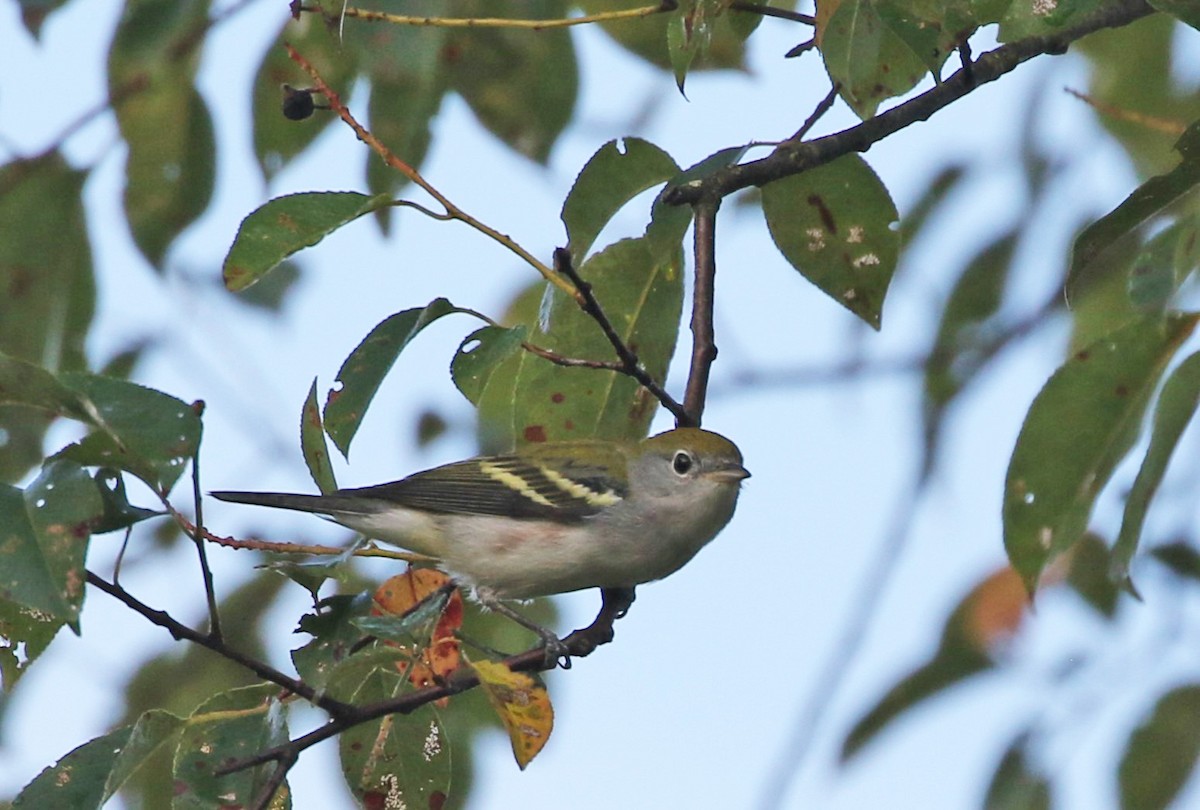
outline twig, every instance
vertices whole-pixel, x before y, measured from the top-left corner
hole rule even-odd
[[[841,132],[806,142],[786,141],[765,158],[725,168],[697,181],[668,188],[663,199],[671,205],[692,205],[706,196],[724,197],[744,188],[761,185],[823,165],[845,154],[865,151],[884,138],[932,115],[982,85],[997,79],[1034,57],[1065,52],[1071,43],[1098,30],[1127,25],[1155,11],[1143,0],[1122,0],[1101,8],[1078,24],[1067,27],[1051,35],[1030,37],[1001,46],[972,62],[970,70],[960,69],[945,81],[911,99]]]
[[[786,142],[800,142],[816,124],[832,107],[838,96],[839,86],[835,83],[827,94],[817,105],[799,129]]]
[[[258,660],[233,649],[221,639],[197,631],[175,619],[166,612],[150,608],[123,588],[107,581],[89,570],[85,574],[88,583],[113,597],[154,624],[164,628],[177,640],[186,640],[203,647],[249,670],[263,679],[276,684],[326,711],[334,718],[346,716],[354,711],[353,707],[328,696]]]
[[[580,308],[597,323],[615,350],[625,373],[635,379],[675,416],[678,424],[687,425],[693,424],[687,410],[664,389],[646,370],[637,356],[618,333],[596,298],[589,283],[582,279],[573,265],[569,250],[557,247],[554,252],[554,262],[557,272],[569,278],[581,297]]]
[[[408,714],[429,703],[469,690],[479,684],[478,677],[470,667],[463,666],[446,678],[444,682],[410,692],[373,704],[357,707],[348,707],[348,711],[335,717],[323,726],[285,743],[259,752],[253,755],[221,765],[214,773],[219,777],[273,761],[281,764],[294,763],[301,752],[354,726],[392,714]],[[589,627],[575,631],[562,641],[569,656],[585,657],[602,645],[611,642],[614,636],[613,624],[626,614],[635,597],[634,589],[602,589],[603,606]],[[556,661],[547,661],[543,648],[538,647],[504,659],[503,663],[513,672],[546,670],[556,666]]]
[[[728,7],[733,10],[757,14],[809,25],[815,26],[817,20],[811,15],[805,14],[782,8],[778,8],[764,4],[734,0]]]
[[[188,533],[196,547],[201,570],[209,616],[209,635],[216,641],[222,641],[222,631],[212,572],[207,557],[207,546],[203,538],[203,516],[199,466],[199,446],[192,458],[192,483],[194,508],[196,517],[194,531]],[[203,411],[203,403],[198,403],[194,406]]]
[[[695,277],[690,328],[694,339],[684,403],[689,420],[678,424],[699,425],[703,415],[712,365],[718,354],[713,323],[715,276],[715,220],[721,199],[709,196],[697,202],[693,207],[695,216],[693,228],[694,238]]]
[[[791,48],[784,54],[784,58],[789,59],[796,58],[815,48],[817,43],[816,38],[814,37],[799,43]]]
[[[320,14],[334,21],[344,18],[354,18],[368,22],[382,22],[399,25],[452,28],[499,28],[522,29],[538,31],[597,23],[639,19],[674,10],[678,6],[674,0],[666,0],[658,5],[641,7],[566,18],[532,19],[470,17],[461,18],[402,15],[354,7],[343,8],[339,14],[328,14],[320,6],[300,5],[297,11]]]
[[[314,85],[312,89],[325,97],[331,109],[354,131],[357,136],[383,159],[388,166],[399,172],[435,199],[445,210],[448,217],[460,221],[492,239],[514,253],[540,273],[545,279],[582,305],[580,293],[558,274],[509,237],[463,211],[427,181],[418,171],[392,152],[356,119],[345,106],[336,92],[328,86],[318,72],[292,45],[284,43],[289,57],[309,75]]]
[[[238,550],[250,550],[284,554],[299,554],[317,556],[336,556],[346,553],[346,548],[342,547],[311,544],[288,543],[263,540],[255,538],[244,539],[217,535],[206,529],[197,530],[196,526],[177,512],[171,510],[172,515],[187,534],[199,531],[201,537],[207,542],[223,547]],[[381,548],[371,545],[352,551],[353,556],[368,558],[379,558],[421,563],[430,562],[433,558],[411,552]]]
[[[1085,94],[1070,88],[1065,88],[1065,92],[1088,104],[1101,114],[1110,118],[1139,125],[1150,130],[1174,137],[1180,137],[1188,126],[1182,119],[1169,119],[1150,115],[1105,103]]]

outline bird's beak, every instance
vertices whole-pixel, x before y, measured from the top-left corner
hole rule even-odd
[[[726,482],[739,482],[747,478],[751,477],[751,473],[742,466],[735,464],[713,470],[708,473],[708,477],[718,481]]]

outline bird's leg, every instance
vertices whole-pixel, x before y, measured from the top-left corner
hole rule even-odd
[[[503,602],[489,588],[475,587],[474,596],[484,607],[509,619],[534,633],[541,639],[546,657],[546,662],[567,669],[571,668],[571,660],[567,646],[563,642],[556,634],[532,621]]]

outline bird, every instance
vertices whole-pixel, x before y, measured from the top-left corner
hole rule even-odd
[[[743,480],[750,476],[737,445],[718,433],[684,426],[639,441],[577,440],[529,444],[510,454],[478,456],[418,472],[396,481],[320,495],[226,490],[210,494],[223,501],[315,513],[367,536],[432,558],[485,606],[508,615],[538,633],[549,646],[556,637],[502,605],[502,600],[521,600],[593,588],[626,589],[669,576],[687,563],[726,526],[733,516]]]

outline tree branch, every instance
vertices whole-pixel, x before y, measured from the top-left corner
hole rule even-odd
[[[617,354],[624,372],[635,379],[652,394],[660,403],[674,414],[678,424],[693,424],[687,410],[664,389],[646,370],[637,356],[618,333],[596,298],[589,283],[584,280],[573,265],[569,251],[564,248],[557,248],[554,253],[554,265],[557,272],[568,278],[583,300],[579,303],[584,312],[598,324]]]
[[[679,422],[680,426],[689,425],[696,426],[701,423],[709,382],[711,367],[717,356],[713,320],[715,273],[715,221],[720,199],[716,197],[706,197],[693,205],[695,216],[693,230],[694,236],[695,282],[693,296],[691,323],[693,342],[691,361],[685,395],[685,409],[689,418],[689,422]]]
[[[232,648],[222,639],[199,632],[173,618],[167,612],[154,609],[143,603],[123,588],[105,580],[89,570],[86,574],[87,583],[110,595],[154,624],[167,630],[177,640],[186,640],[203,647],[253,672],[263,679],[276,684],[321,708],[335,718],[346,716],[354,711],[353,707],[314,690],[310,686]]]
[[[806,142],[784,141],[766,158],[719,170],[700,180],[668,189],[664,196],[666,202],[677,205],[693,205],[707,197],[723,198],[744,188],[761,185],[811,169],[853,152],[866,152],[877,142],[917,122],[926,120],[935,113],[982,85],[997,79],[1036,56],[1064,53],[1072,43],[1088,34],[1107,28],[1125,26],[1155,11],[1143,0],[1120,0],[1102,8],[1079,23],[1051,35],[1031,37],[1004,45],[983,55],[935,87],[864,122],[838,133]]]
[[[394,698],[360,707],[351,706],[318,729],[253,755],[224,764],[215,771],[215,775],[223,776],[270,762],[278,763],[270,780],[252,806],[252,810],[265,810],[300,753],[318,743],[336,736],[354,726],[394,714],[407,714],[431,702],[467,691],[479,685],[479,678],[469,666],[463,666],[450,675],[443,683],[409,692]],[[623,617],[636,597],[633,589],[602,589],[602,606],[596,618],[588,627],[575,631],[563,641],[569,656],[586,657],[599,646],[612,641],[614,621]],[[513,671],[541,671],[556,667],[556,661],[547,661],[543,648],[535,648],[507,658],[503,662]]]

